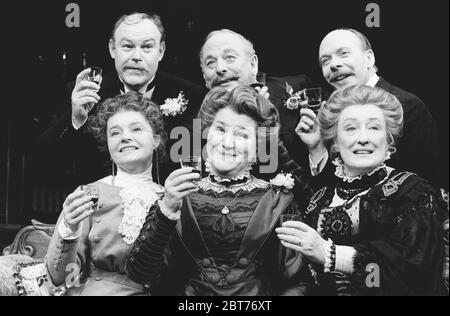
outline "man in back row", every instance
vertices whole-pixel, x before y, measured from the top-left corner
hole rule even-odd
[[[165,117],[165,123],[168,131],[177,126],[192,127],[192,121],[196,116],[204,96],[205,92],[200,86],[180,78],[165,73],[159,70],[159,64],[163,59],[166,48],[165,39],[166,33],[159,16],[154,14],[135,13],[121,16],[114,25],[109,42],[108,48],[115,65],[115,71],[104,76],[100,85],[86,79],[90,69],[85,69],[77,76],[76,81],[69,84],[68,90],[68,101],[71,105],[71,111],[38,139],[36,154],[51,164],[62,159],[65,167],[74,159],[76,167],[77,183],[87,183],[106,175],[111,169],[111,163],[105,153],[100,153],[94,140],[85,130],[85,126],[89,113],[96,110],[97,105],[104,100],[118,94],[130,91],[136,91],[143,94],[159,105],[164,104],[166,99],[176,99],[182,92],[188,109],[173,116],[169,115]],[[170,160],[159,168],[162,180],[178,165]],[[174,140],[167,143],[169,150]]]
[[[411,171],[428,180],[438,188],[441,184],[439,173],[439,143],[437,126],[428,108],[417,96],[392,85],[383,78],[377,75],[378,69],[375,64],[375,56],[370,43],[366,36],[353,29],[336,29],[325,36],[321,43],[319,50],[319,60],[325,80],[336,89],[343,89],[350,86],[360,84],[381,88],[396,96],[402,105],[404,113],[404,123],[403,134],[397,146],[397,151],[387,163],[388,165],[398,169]]]

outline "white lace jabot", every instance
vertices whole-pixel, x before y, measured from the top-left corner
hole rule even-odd
[[[118,232],[123,235],[123,239],[126,244],[132,245],[138,236],[147,216],[151,206],[157,201],[164,190],[161,186],[153,182],[152,175],[152,167],[140,174],[129,174],[119,168],[116,177],[110,176],[100,181],[106,183],[123,188],[120,192],[124,213],[121,224],[119,226]]]

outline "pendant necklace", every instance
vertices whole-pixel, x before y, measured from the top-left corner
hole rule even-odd
[[[227,207],[234,203],[243,191],[244,190],[240,190],[239,192],[238,190],[236,197],[230,202],[226,204],[225,205],[221,211],[222,214],[224,215],[228,215],[230,213],[230,209]],[[219,199],[215,193],[214,194],[216,198],[220,203],[220,204],[224,204],[221,199]]]

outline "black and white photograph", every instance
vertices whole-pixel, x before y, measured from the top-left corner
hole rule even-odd
[[[3,103],[0,146],[0,296],[154,296],[177,297],[169,302],[168,311],[204,314],[223,312],[281,312],[283,296],[449,296],[449,1],[325,0],[236,1],[172,0],[88,0],[23,1],[3,3]]]

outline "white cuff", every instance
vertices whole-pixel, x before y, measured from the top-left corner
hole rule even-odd
[[[324,168],[328,159],[328,153],[326,150],[325,153],[323,155],[315,165],[312,159],[311,154],[309,156],[309,161],[311,173],[313,176],[317,176]]]
[[[180,219],[181,215],[181,210],[177,211],[179,212],[174,213],[168,210],[167,209],[167,208],[163,202],[162,200],[158,200],[158,203],[161,211],[169,220],[173,221],[177,221]]]
[[[58,232],[62,239],[70,241],[78,239],[81,235],[82,229],[82,223],[80,223],[80,225],[79,229],[75,232],[74,232],[69,228],[65,225],[64,220],[62,220],[58,226]]]
[[[354,259],[356,252],[356,251],[353,247],[343,246],[336,246],[336,260],[335,271],[346,274],[352,274],[354,271]]]
[[[78,127],[77,124],[75,122],[73,115],[72,117],[72,125],[75,130],[78,130],[86,123],[88,118],[86,116],[86,118]]]

